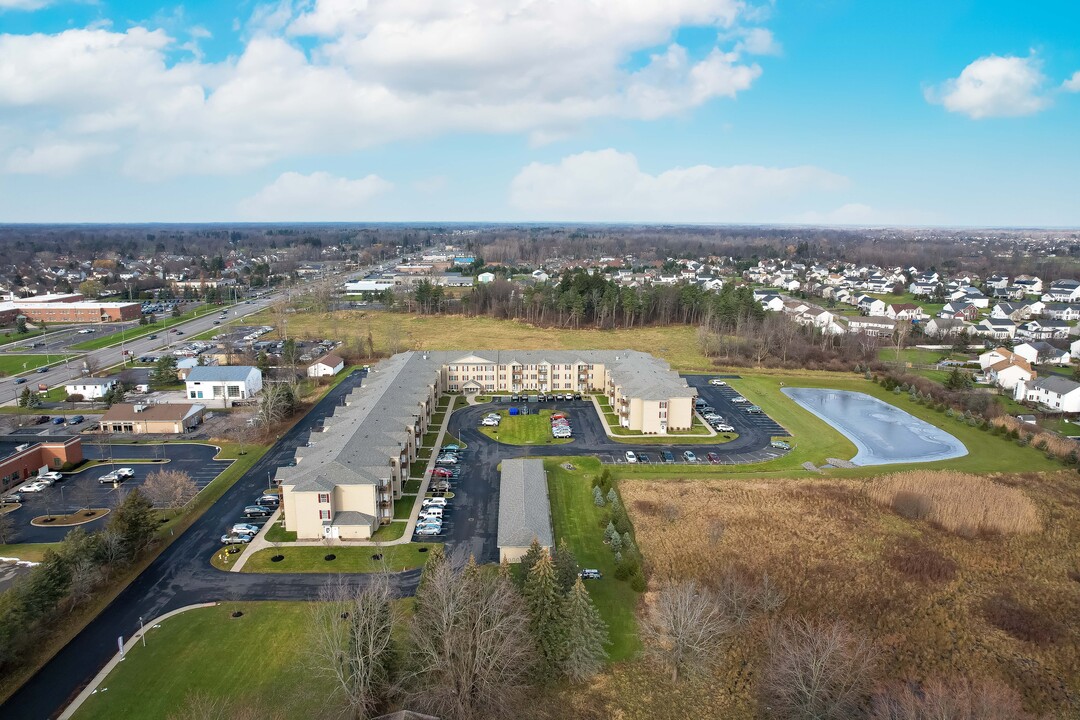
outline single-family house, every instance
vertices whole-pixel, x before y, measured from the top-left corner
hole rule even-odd
[[[1026,382],[1018,383],[1014,390],[1014,399],[1032,402],[1050,409],[1068,413],[1080,412],[1080,383],[1058,375],[1051,374]]]
[[[767,295],[760,299],[760,303],[765,310],[776,312],[781,312],[784,308],[784,302],[780,296],[775,294]]]
[[[1041,279],[1036,276],[1021,275],[1015,278],[1013,285],[1022,290],[1025,295],[1041,295],[1043,292],[1043,283]]]
[[[1054,347],[1045,341],[1035,340],[1014,346],[1013,352],[1022,357],[1031,364],[1047,364],[1063,366],[1069,364],[1069,352]]]
[[[1005,359],[1007,359],[1013,355],[1012,351],[1006,348],[999,347],[980,354],[978,359],[981,369],[985,371],[991,366]]]
[[[1016,302],[1001,302],[995,305],[990,314],[990,317],[996,319],[1007,319],[1017,322],[1025,321],[1031,317],[1031,309],[1028,303],[1021,301]]]
[[[861,314],[868,316],[875,316],[879,317],[885,315],[887,305],[884,301],[867,295],[863,295],[856,299]]]
[[[1005,390],[1013,390],[1018,382],[1027,382],[1038,376],[1028,362],[1021,357],[1010,353],[1010,357],[1002,360],[987,368],[986,373],[989,382]]]
[[[1042,319],[1044,320],[1031,320],[1018,326],[1016,330],[1016,336],[1027,340],[1042,339],[1066,339],[1069,335],[1070,326],[1064,321]]]
[[[338,356],[332,353],[324,356],[314,361],[307,369],[307,375],[312,378],[325,377],[331,377],[336,375],[344,369],[344,360]]]
[[[222,403],[223,408],[236,402],[253,398],[262,390],[263,384],[262,372],[255,366],[198,366],[191,369],[185,381],[187,398],[193,400],[204,400]]]
[[[982,335],[995,339],[1007,339],[1016,336],[1017,326],[1013,321],[1006,319],[985,318],[975,325],[975,332]]]
[[[923,331],[928,337],[945,338],[962,334],[970,334],[973,329],[972,325],[966,322],[962,318],[946,317],[931,318],[923,327]]]
[[[947,318],[960,319],[969,322],[973,322],[977,319],[979,310],[976,306],[961,300],[946,304],[938,315],[939,318]]]
[[[882,316],[860,316],[848,318],[848,332],[861,333],[868,336],[883,337],[891,336],[895,330],[896,320]]]
[[[1043,314],[1047,319],[1058,320],[1069,322],[1080,320],[1080,305],[1064,303],[1052,303],[1045,303]]]
[[[897,320],[905,320],[915,322],[926,319],[928,316],[923,312],[922,308],[911,303],[901,303],[897,304],[889,304],[885,310],[885,316]]]
[[[63,387],[68,395],[81,395],[84,399],[89,400],[99,399],[105,397],[113,387],[117,385],[119,381],[118,377],[95,378],[91,377],[83,377],[72,381]]]
[[[1052,282],[1044,295],[1049,301],[1070,303],[1080,300],[1080,282],[1072,279],[1060,279]]]

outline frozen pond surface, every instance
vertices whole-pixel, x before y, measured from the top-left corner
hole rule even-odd
[[[827,422],[855,444],[859,451],[851,461],[858,465],[878,465],[898,463],[936,461],[960,457],[967,454],[966,447],[952,435],[892,405],[864,393],[812,388],[782,388],[783,392],[801,406]]]

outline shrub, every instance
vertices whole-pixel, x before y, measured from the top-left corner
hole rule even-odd
[[[1019,489],[1004,486],[983,477],[948,471],[917,471],[886,476],[871,482],[866,490],[872,499],[911,519],[927,521],[946,530],[970,537],[982,533],[1025,533],[1038,531],[1041,527],[1038,512],[1033,502]]]
[[[959,720],[1030,720],[1033,716],[1024,711],[1021,697],[1019,693],[1003,683],[987,679],[974,681],[964,678],[945,681],[933,679],[920,686],[905,682],[897,684],[877,693],[874,697],[870,720],[925,720],[936,719]]]

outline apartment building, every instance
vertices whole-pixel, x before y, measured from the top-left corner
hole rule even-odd
[[[628,351],[583,351],[579,352],[503,351],[486,356],[459,352],[407,352],[394,356],[371,367],[361,387],[348,394],[344,404],[324,421],[323,432],[312,434],[312,445],[297,449],[295,466],[279,467],[275,476],[282,489],[284,525],[301,539],[366,539],[393,517],[393,501],[399,497],[440,395],[446,392],[596,392],[605,394],[624,427],[650,434],[691,427],[695,391],[664,362],[644,353]]]

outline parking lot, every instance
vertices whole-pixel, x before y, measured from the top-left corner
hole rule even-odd
[[[64,475],[65,479],[39,493],[22,493],[22,506],[10,514],[16,525],[15,542],[58,542],[72,527],[37,527],[30,524],[32,518],[45,514],[64,514],[74,512],[84,507],[113,508],[125,494],[142,485],[148,474],[162,468],[185,471],[201,491],[232,462],[212,459],[217,451],[213,446],[194,444],[140,445],[98,445],[84,444],[83,450],[86,460],[97,459],[105,462],[82,471]],[[103,484],[98,481],[102,476],[119,467],[130,467],[135,475],[115,487],[109,483]],[[81,526],[88,530],[96,529],[107,522],[108,515]],[[125,462],[136,459],[141,462]]]

